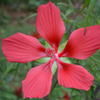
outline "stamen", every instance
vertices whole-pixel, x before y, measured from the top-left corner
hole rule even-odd
[[[55,49],[51,47],[50,47],[45,50],[45,51],[48,56],[52,57],[55,53]]]

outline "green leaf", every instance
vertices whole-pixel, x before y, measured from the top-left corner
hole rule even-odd
[[[77,23],[79,21],[73,20],[69,20],[70,23]]]
[[[100,64],[100,48],[98,51],[93,54],[90,58],[96,62]]]
[[[57,69],[57,65],[55,61],[54,62],[52,68],[52,74],[54,75]]]
[[[48,57],[43,57],[45,58],[41,58],[35,61],[38,61],[36,62],[44,63],[50,60],[52,58]]]
[[[100,85],[100,81],[94,80],[93,83]]]
[[[22,22],[26,21],[28,19],[37,15],[37,13],[35,13],[31,15],[24,19]]]
[[[89,93],[91,96],[92,100],[95,100],[94,93],[94,87],[92,85],[89,91],[86,92]]]
[[[32,62],[29,62],[25,64],[28,66],[29,70],[32,68]]]
[[[67,10],[66,11],[65,17],[66,16],[70,15],[73,11],[72,9],[69,9]]]
[[[69,3],[71,8],[74,9],[73,6],[73,5],[71,1],[72,0],[68,0]]]
[[[88,4],[89,4],[90,0],[85,0],[84,5],[82,9],[82,12]]]
[[[100,12],[100,2],[97,2],[96,10],[94,16],[94,20],[93,25],[94,25],[98,16]]]
[[[62,20],[69,22],[68,18],[61,12]]]
[[[85,24],[84,31],[85,29],[84,34],[85,35],[87,25],[88,21],[88,19],[90,16],[90,14],[93,8],[97,1],[98,0],[90,0],[89,7],[88,7],[86,19]]]
[[[9,66],[8,66],[1,78],[1,80],[3,80],[7,73],[11,71],[9,70],[12,70],[13,66],[14,68],[15,63],[13,63]]]
[[[6,57],[2,57],[0,60],[0,61],[5,60],[6,60]]]
[[[49,100],[50,99],[51,100],[52,94],[52,93],[58,82],[57,79],[56,80],[53,85],[51,89],[50,96]]]
[[[62,57],[60,58],[63,62],[67,63],[71,63],[71,61],[66,57]]]
[[[61,5],[69,8],[71,7],[65,3],[61,2],[57,3],[57,5]]]
[[[16,68],[15,76],[16,76],[20,63],[17,63]]]
[[[67,42],[66,40],[65,42],[60,45],[58,49],[58,52],[60,52],[64,49]]]
[[[50,45],[46,40],[45,42],[45,46],[46,48],[50,47]]]

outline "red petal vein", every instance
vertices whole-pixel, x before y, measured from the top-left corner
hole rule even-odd
[[[86,32],[84,36],[84,28],[80,28],[76,30],[72,33],[71,34],[65,48],[64,49],[59,55],[59,57],[63,56],[66,57],[70,57],[80,59],[86,59],[92,55],[94,53],[100,48],[100,26],[98,25],[93,25],[95,26],[88,27],[86,28]]]
[[[54,48],[57,50],[61,40],[65,31],[65,28],[64,23],[61,18],[60,11],[55,5],[54,6],[50,0],[49,3],[45,4],[47,5],[42,5],[38,7],[38,10],[36,24],[37,30],[40,35]]]
[[[33,68],[29,71],[24,81],[22,81],[22,88],[24,96],[25,99],[27,97],[32,98],[38,98],[36,97],[41,98],[49,94],[51,89],[52,79],[52,73],[51,68],[54,61],[52,58],[51,60],[43,64]]]
[[[80,89],[89,90],[90,88],[90,86],[92,86],[94,78],[86,69],[79,65],[69,64],[63,62],[59,59],[57,59],[58,73],[58,77],[57,75],[58,81],[58,83],[63,86],[67,88],[73,88]]]
[[[2,39],[2,50],[8,61],[15,62],[24,63],[28,63],[26,62],[32,61],[38,59],[42,57],[46,57],[45,49],[41,43],[34,37],[29,36],[21,33],[17,33],[5,39]]]

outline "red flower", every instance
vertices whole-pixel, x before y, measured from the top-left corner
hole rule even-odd
[[[65,93],[64,97],[63,98],[63,99],[68,100],[70,100],[70,98],[68,94],[69,93]]]
[[[37,37],[38,40],[40,37],[40,35],[38,33],[36,37]]]
[[[32,31],[31,33],[33,37],[36,37],[38,39],[42,37],[36,32]]]
[[[22,88],[17,86],[16,85],[14,92],[13,93],[17,96],[21,96],[22,90]]]
[[[100,26],[98,25],[93,26],[89,27],[86,28],[86,33],[84,36],[84,28],[80,28],[76,30],[72,33],[71,34],[67,43],[64,50],[60,53],[58,55],[58,47],[65,32],[65,27],[60,15],[60,10],[54,5],[53,5],[51,1],[45,5],[43,5],[39,6],[37,15],[36,26],[38,32],[51,46],[50,48],[46,48],[34,37],[25,35],[21,33],[17,33],[5,39],[2,39],[2,50],[8,61],[23,63],[25,63],[36,60],[42,57],[51,57],[51,60],[43,64],[33,68],[29,71],[26,77],[22,82],[22,88],[24,96],[25,99],[26,97],[33,98],[41,98],[49,94],[51,89],[52,79],[52,73],[51,68],[53,64],[54,60],[55,61],[57,62],[58,70],[58,74],[57,79],[58,77],[58,83],[63,86],[69,88],[83,89],[87,91],[93,83],[94,78],[86,69],[79,65],[69,64],[64,62],[59,59],[61,57],[70,57],[80,59],[85,59],[89,57],[94,53],[100,48]]]

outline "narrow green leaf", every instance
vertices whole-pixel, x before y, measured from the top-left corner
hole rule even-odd
[[[77,23],[79,21],[73,20],[69,20],[69,22],[73,23]]]
[[[95,58],[91,56],[90,59],[91,59],[100,64],[100,62]]]
[[[32,67],[32,62],[28,62],[27,65],[29,69],[29,71]]]
[[[67,17],[61,12],[62,20],[64,20],[68,22],[69,21]]]
[[[98,81],[94,79],[93,83],[98,84],[100,87],[100,81]]]
[[[91,88],[89,91],[91,95],[92,100],[95,100],[94,91],[94,87],[92,85]]]
[[[96,10],[94,16],[94,20],[93,25],[94,25],[98,16],[100,12],[100,2],[98,2],[96,8]]]
[[[37,15],[37,13],[35,13],[31,15],[24,19],[22,22],[26,21],[28,19]]]
[[[65,3],[61,2],[57,3],[57,5],[61,5],[69,8],[71,7]]]
[[[16,68],[15,76],[16,76],[20,63],[17,63]]]
[[[69,10],[66,10],[65,16],[66,16],[70,15],[73,11],[72,9],[67,9]]]
[[[69,3],[71,8],[74,9],[73,6],[73,5],[71,1],[72,0],[68,0]]]
[[[84,7],[83,5],[82,12],[88,4],[89,4],[90,0],[85,0],[84,3]]]
[[[90,0],[89,6],[88,7],[86,19],[85,23],[84,32],[84,36],[85,34],[88,21],[88,19],[90,16],[90,14],[93,8],[97,1],[98,0]]]
[[[56,80],[52,87],[50,94],[50,100],[51,100],[52,94],[52,93],[58,82],[57,79]]]
[[[57,84],[58,82],[57,79],[53,86],[51,90],[51,93]]]
[[[7,73],[14,67],[15,63],[13,63],[9,66],[8,66],[1,78],[1,80],[3,80]]]

